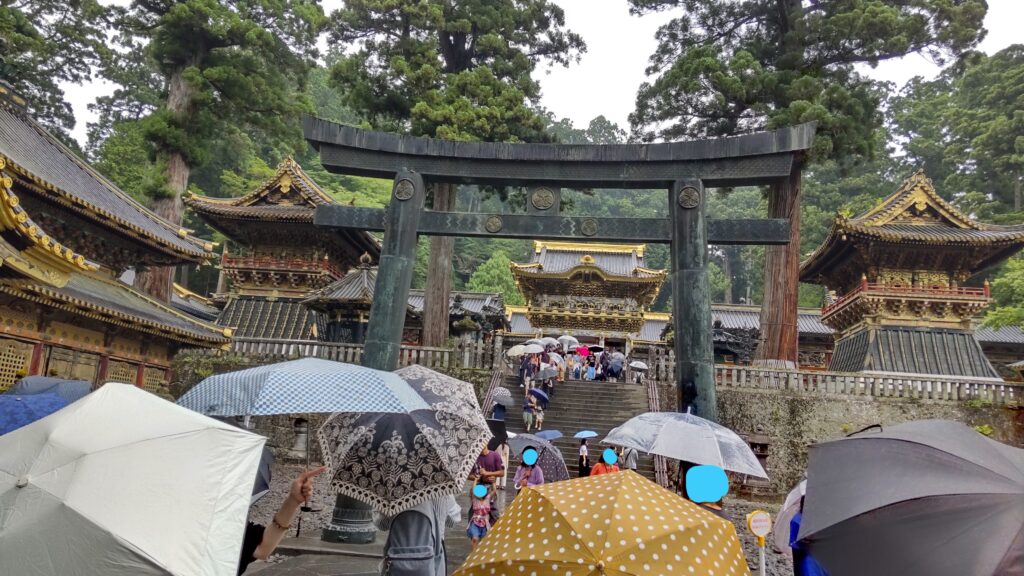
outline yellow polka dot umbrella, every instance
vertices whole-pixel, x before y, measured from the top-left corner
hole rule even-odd
[[[631,471],[624,471],[529,487],[522,491],[467,559],[454,576],[593,576],[662,575],[737,576],[750,574],[733,524],[720,518]]]

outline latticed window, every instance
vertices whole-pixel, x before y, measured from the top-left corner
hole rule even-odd
[[[0,338],[0,392],[5,391],[27,372],[30,364],[33,345],[15,340]]]
[[[45,375],[74,380],[81,380],[94,383],[98,375],[100,359],[99,355],[60,348],[53,347],[50,352]]]
[[[146,366],[144,370],[143,379],[143,388],[148,391],[156,394],[165,383],[165,369],[150,367]]]
[[[134,384],[136,380],[137,370],[137,366],[127,362],[114,360],[108,361],[108,367],[106,380],[109,382],[117,382],[121,383]]]

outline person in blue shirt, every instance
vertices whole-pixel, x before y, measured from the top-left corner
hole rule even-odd
[[[790,546],[793,550],[794,576],[828,576],[828,574],[811,555],[809,550],[806,545],[798,540],[798,536],[802,519],[804,500],[805,499],[801,498],[799,511],[792,519],[790,523]]]

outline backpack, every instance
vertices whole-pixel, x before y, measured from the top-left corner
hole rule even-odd
[[[411,509],[399,513],[392,522],[385,546],[385,556],[382,574],[386,576],[445,576],[447,567],[442,567],[439,573],[436,564],[439,558],[444,559],[443,541],[439,544],[435,535],[433,523],[430,517],[421,511]]]

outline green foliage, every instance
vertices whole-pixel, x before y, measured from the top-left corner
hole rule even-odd
[[[979,433],[987,437],[992,437],[995,431],[991,425],[985,424],[974,426],[973,429]]]
[[[909,159],[925,168],[939,190],[966,211],[982,219],[1013,223],[1024,221],[1024,214],[1011,214],[1024,209],[1024,96],[1024,45],[1018,43],[990,56],[973,54],[932,81],[916,78],[907,84],[892,105],[894,130],[905,142]]]
[[[74,127],[75,122],[72,110],[59,86],[60,82],[81,83],[92,80],[93,69],[109,51],[105,44],[109,12],[98,0],[25,0],[17,2],[0,2],[0,79],[7,82],[26,99],[35,119],[70,142],[67,132]]]
[[[984,321],[985,325],[996,328],[1007,326],[1015,326],[1024,327],[1024,258],[1018,256],[1009,260],[1006,264],[1002,272],[991,284],[993,303],[986,315]]]
[[[104,77],[122,87],[112,97],[99,100],[95,108],[102,121],[90,130],[93,148],[119,121],[138,120],[158,172],[167,173],[161,163],[170,155],[180,155],[190,168],[205,166],[227,133],[236,132],[259,142],[259,155],[279,157],[304,148],[297,116],[313,107],[303,92],[306,74],[316,55],[315,40],[325,21],[321,7],[303,0],[239,0],[228,3],[211,0],[186,0],[172,3],[137,2],[116,11],[116,40],[122,49],[111,54],[103,68]],[[158,186],[143,191],[154,198],[174,196],[181,191]],[[242,172],[252,163],[240,162]]]
[[[445,0],[422,0],[416,3],[387,0],[348,0],[342,8],[332,14],[331,39],[340,45],[357,45],[357,50],[340,56],[332,68],[332,78],[346,96],[346,104],[379,128],[448,139],[499,141],[545,141],[544,124],[531,107],[540,98],[539,84],[530,76],[540,62],[566,65],[586,49],[581,37],[564,29],[564,14],[560,8],[547,0],[471,0],[455,3]]]
[[[139,201],[145,203],[151,197],[143,191],[162,186],[162,179],[154,179],[154,172],[146,150],[143,132],[138,122],[132,121],[122,121],[114,125],[109,135],[99,146],[93,166],[118,186]]]
[[[658,30],[659,47],[651,57],[647,73],[657,77],[641,86],[631,121],[635,136],[645,139],[724,135],[754,129],[778,127],[817,120],[818,134],[812,154],[818,159],[835,158],[843,161],[870,156],[876,149],[881,118],[878,110],[885,86],[855,72],[855,64],[869,64],[920,52],[939,62],[972,49],[983,36],[982,22],[987,9],[985,0],[924,0],[896,3],[883,0],[855,0],[805,3],[800,0],[751,0],[743,2],[723,2],[715,0],[629,0],[634,14],[680,7],[682,14]]]
[[[521,305],[526,303],[518,290],[510,269],[511,262],[505,251],[497,251],[485,262],[475,269],[466,286],[468,291],[500,293],[506,305]]]

